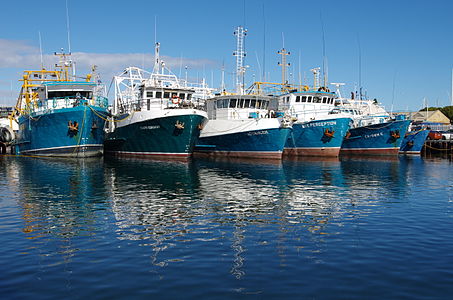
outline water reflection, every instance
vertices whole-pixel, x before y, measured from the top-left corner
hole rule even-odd
[[[121,240],[142,240],[141,246],[151,246],[154,253],[151,258],[152,265],[165,266],[171,259],[159,262],[158,254],[169,247],[174,247],[174,239],[182,239],[187,234],[189,225],[196,222],[195,218],[203,215],[203,210],[194,196],[197,192],[199,181],[197,172],[191,162],[165,161],[138,159],[112,159],[106,159],[106,167],[108,175],[112,202],[112,210],[116,219],[117,231],[117,238]]]
[[[148,247],[151,267],[167,267],[169,263],[200,259],[198,255],[204,251],[215,258],[228,260],[231,277],[240,281],[251,270],[247,263],[260,251],[271,251],[267,255],[277,256],[281,266],[286,266],[288,253],[296,249],[308,259],[317,260],[329,237],[340,234],[339,228],[353,218],[357,219],[365,217],[373,206],[386,201],[404,201],[408,185],[419,168],[424,166],[421,158],[364,159],[307,159],[275,161],[209,160],[198,159],[186,162],[127,159],[59,160],[22,158],[1,161],[1,166],[11,190],[19,195],[18,199],[24,222],[23,231],[28,239],[55,239],[59,244],[59,251],[67,261],[79,248],[72,245],[76,236],[89,240],[100,231],[106,239],[105,247],[126,241],[133,245]],[[35,243],[34,247],[46,247]],[[102,251],[93,247],[90,251]],[[90,248],[85,244],[79,247]]]
[[[344,197],[351,200],[351,205],[357,206],[358,205],[373,206],[378,205],[377,201],[387,201],[389,202],[403,200],[407,190],[407,180],[408,165],[406,161],[412,159],[404,156],[397,157],[366,157],[344,158],[341,165],[346,187]],[[406,162],[401,163],[402,159]]]
[[[323,229],[331,218],[338,217],[342,212],[343,203],[339,196],[343,192],[344,186],[344,177],[341,166],[341,162],[337,159],[333,160],[315,159],[310,159],[288,160],[284,162],[285,172],[288,179],[288,192],[286,196],[288,204],[288,211],[286,217],[289,223],[305,225],[306,229],[312,233],[318,233],[322,234],[326,233]]]
[[[93,251],[79,245],[78,241],[83,240],[88,245],[96,238],[97,230],[97,211],[105,211],[108,207],[106,200],[106,195],[102,159],[96,158],[83,160],[13,157],[5,157],[0,160],[1,177],[8,186],[6,196],[16,203],[16,209],[19,208],[18,216],[22,221],[17,224],[25,239],[19,239],[10,232],[5,232],[11,239],[16,239],[17,251],[13,251],[8,254],[20,270],[19,260],[26,265],[21,268],[35,270],[35,274],[28,274],[31,278],[35,277],[40,279],[47,276],[63,279],[67,288],[71,287],[72,261],[83,251]],[[45,275],[52,269],[58,269],[61,264],[62,271]]]
[[[102,163],[101,159],[73,160],[24,158],[20,159],[6,159],[2,161],[6,171],[6,177],[15,193],[19,196],[18,201],[23,210],[24,227],[23,232],[27,234],[27,238],[32,239],[48,235],[64,238],[74,237],[82,233],[91,234],[95,221],[94,211],[106,208],[106,202],[101,200],[106,195]]]
[[[254,226],[268,224],[277,224],[285,210],[284,197],[286,190],[286,178],[281,161],[224,160],[200,160],[196,162],[200,178],[200,193],[208,209],[208,214],[212,216],[211,222],[231,227],[232,232],[230,241],[233,252],[232,265],[230,272],[236,279],[240,279],[245,275],[244,264],[246,254],[253,255],[246,247],[247,239],[251,239],[254,234]]]

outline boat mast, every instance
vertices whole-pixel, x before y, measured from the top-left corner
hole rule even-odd
[[[281,50],[277,52],[280,56],[281,54],[281,62],[278,62],[278,65],[282,67],[282,90],[286,84],[288,84],[286,77],[286,67],[290,66],[290,63],[287,63],[286,56],[291,54],[290,53],[290,52],[285,50],[284,46]]]
[[[450,105],[453,106],[453,67],[452,69],[452,77],[451,81],[452,79],[451,86],[451,96],[450,94],[451,98],[451,102]]]
[[[69,59],[67,58],[71,56],[71,53],[65,53],[64,54],[63,49],[61,49],[61,53],[54,52],[54,55],[59,56],[60,58],[59,64],[56,64],[55,67],[60,68],[62,72],[64,77],[60,80],[67,81],[71,81],[69,75],[69,70],[72,69],[73,69],[73,63],[71,59]]]
[[[236,50],[233,54],[233,56],[236,56],[236,93],[241,95],[244,94],[244,86],[245,68],[243,64],[244,58],[246,55],[244,47],[244,39],[247,32],[248,31],[241,26],[238,26],[234,33],[237,38],[237,45]]]
[[[309,71],[313,72],[314,78],[314,82],[313,86],[314,90],[317,90],[318,88],[319,82],[319,78],[320,68],[318,67],[316,68],[314,68]]]
[[[42,46],[41,33],[42,32],[38,31],[39,39],[40,53],[41,69],[44,69],[43,59]]]
[[[223,63],[222,62],[221,77],[221,92],[222,96],[225,91],[225,68]]]
[[[158,74],[159,72],[160,64],[160,60],[159,53],[160,43],[156,42],[155,44],[155,48],[154,63],[153,72],[154,74]]]

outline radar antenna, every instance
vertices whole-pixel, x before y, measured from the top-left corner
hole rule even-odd
[[[314,68],[310,70],[313,73],[314,77],[314,89],[317,90],[319,85],[319,80],[320,68],[318,67],[316,68]]]

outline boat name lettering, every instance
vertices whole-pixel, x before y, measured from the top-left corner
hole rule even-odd
[[[263,130],[261,131],[250,132],[246,134],[249,136],[258,135],[264,135],[268,134],[268,131],[266,130]]]
[[[335,126],[336,125],[336,121],[327,121],[323,122],[319,122],[313,123],[302,124],[302,128],[315,127],[331,126]]]
[[[383,136],[383,132],[378,132],[380,133],[376,133],[365,135],[364,134],[364,138],[368,139],[371,138],[375,138],[381,136]]]
[[[151,126],[141,126],[140,129],[143,130],[151,130],[160,128],[160,126],[158,125],[155,125]]]

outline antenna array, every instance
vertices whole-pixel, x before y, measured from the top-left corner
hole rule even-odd
[[[244,58],[246,55],[244,47],[244,39],[247,32],[248,31],[241,26],[238,26],[234,34],[236,36],[237,40],[237,44],[236,51],[232,53],[234,54],[232,55],[236,57],[236,91],[239,95],[244,93],[244,82],[245,68],[243,64]]]
[[[289,53],[291,52],[286,51],[285,48],[281,48],[283,49],[277,52],[282,57],[282,61],[277,63],[279,64],[278,65],[282,67],[282,85],[284,85],[288,84],[287,80],[286,79],[286,67],[290,66],[290,63],[287,63],[286,60],[286,56],[291,54]]]

